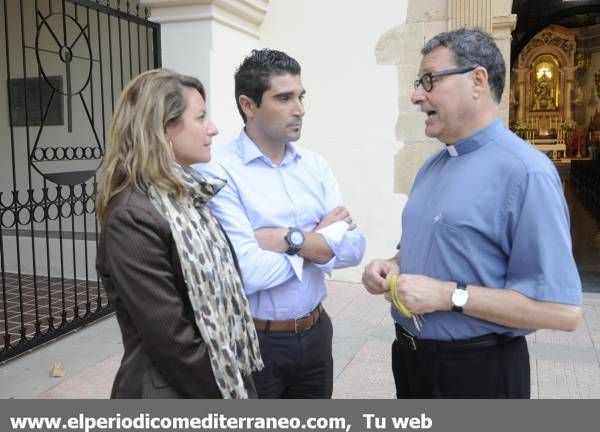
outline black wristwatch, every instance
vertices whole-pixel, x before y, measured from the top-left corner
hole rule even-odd
[[[288,249],[284,252],[289,255],[296,255],[301,249],[305,241],[305,237],[302,231],[294,227],[290,227],[285,237],[285,239],[288,245]]]

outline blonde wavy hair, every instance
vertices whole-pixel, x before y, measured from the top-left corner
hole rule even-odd
[[[177,124],[186,108],[184,88],[197,89],[205,99],[205,92],[202,83],[195,78],[164,69],[155,69],[140,74],[127,85],[119,97],[113,116],[108,146],[99,173],[96,209],[100,222],[104,223],[109,202],[117,194],[130,185],[145,192],[150,184],[161,190],[174,191],[177,197],[181,198],[185,192],[185,186],[173,169],[175,159],[171,144],[166,133],[167,126]]]

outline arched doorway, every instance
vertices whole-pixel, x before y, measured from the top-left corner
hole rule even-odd
[[[517,15],[517,24],[512,36],[511,56],[510,125],[513,130],[552,159],[561,175],[570,212],[574,254],[582,279],[584,291],[600,292],[600,1],[514,0],[512,12]]]

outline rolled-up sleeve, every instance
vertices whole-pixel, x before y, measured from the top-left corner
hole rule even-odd
[[[365,237],[359,229],[348,230],[348,223],[341,221],[316,232],[323,236],[333,253],[333,257],[327,262],[322,264],[314,263],[315,266],[328,275],[335,269],[354,266],[359,264],[363,257],[366,245]]]
[[[326,274],[331,275],[332,269],[344,268],[358,265],[361,261],[365,253],[366,243],[365,237],[358,227],[352,230],[348,230],[348,223],[339,221],[318,231],[325,239],[333,253],[333,258],[326,263],[320,264],[313,264]],[[323,159],[319,158],[320,161],[323,181],[324,199],[328,213],[338,206],[343,205],[342,195],[337,182],[327,162]]]

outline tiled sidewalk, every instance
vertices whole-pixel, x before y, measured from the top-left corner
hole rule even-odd
[[[5,272],[2,281],[5,285],[5,289],[0,291],[0,305],[6,304],[6,324],[11,340],[20,340],[21,326],[25,326],[26,337],[32,337],[35,333],[35,326],[39,319],[41,333],[45,332],[49,325],[49,320],[51,316],[54,328],[58,328],[62,322],[63,311],[68,322],[74,317],[74,307],[77,302],[80,317],[86,313],[86,306],[89,301],[92,311],[97,307],[96,303],[99,295],[100,295],[105,306],[108,301],[102,289],[99,289],[96,281],[67,278],[41,276],[21,275]],[[5,314],[0,312],[0,329],[5,327]],[[2,298],[6,292],[6,299]]]
[[[336,378],[334,389],[334,398],[389,398],[394,396],[394,388],[390,365],[390,346],[393,339],[393,328],[386,301],[378,297],[374,297],[365,292],[361,285],[329,282],[329,298],[326,305],[334,319],[334,358],[336,362]],[[532,398],[548,399],[559,398],[600,398],[600,294],[584,293],[584,320],[578,329],[572,333],[548,330],[539,331],[528,337],[531,363]]]
[[[114,317],[110,317],[0,366],[0,398],[108,398],[113,377],[119,363],[122,350],[118,327]],[[334,398],[394,398],[394,388],[390,365],[390,347],[393,337],[393,328],[387,304],[382,297],[369,295],[360,284],[329,281],[329,298],[325,305],[334,322],[334,351],[335,371]],[[575,333],[541,331],[529,337],[532,371],[532,398],[600,398],[600,294],[585,294],[584,322]],[[48,373],[54,361],[62,362],[66,375],[61,378],[49,378]]]

